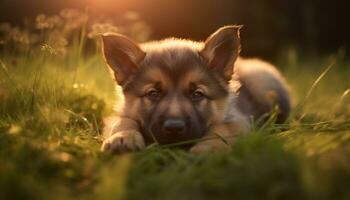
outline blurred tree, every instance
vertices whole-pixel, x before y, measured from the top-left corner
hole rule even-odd
[[[83,9],[88,8],[90,15],[109,17],[121,23],[125,23],[121,15],[130,9],[138,12],[153,29],[153,38],[158,39],[171,36],[190,38],[202,40],[219,27],[228,24],[244,24],[242,39],[244,44],[243,54],[267,57],[275,57],[279,51],[288,47],[296,47],[304,53],[313,54],[336,52],[339,48],[350,49],[350,22],[348,14],[349,3],[344,0],[329,1],[325,0],[295,0],[291,1],[271,0],[213,0],[133,0],[123,1],[103,0],[99,1],[95,0],[29,0],[1,0],[0,11],[0,22],[7,21],[17,24],[22,23],[24,17],[33,17],[40,13],[53,14],[64,8],[70,7]]]

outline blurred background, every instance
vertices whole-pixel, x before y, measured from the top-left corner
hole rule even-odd
[[[280,52],[285,52],[290,49],[296,49],[301,55],[326,55],[339,52],[346,53],[350,46],[350,24],[348,6],[345,0],[338,0],[332,1],[324,0],[214,0],[89,0],[1,0],[0,7],[0,22],[9,22],[14,25],[20,25],[24,23],[24,19],[35,18],[38,14],[55,15],[65,8],[74,8],[83,10],[88,13],[90,17],[105,18],[117,24],[129,23],[123,17],[127,11],[135,11],[139,16],[150,28],[150,39],[159,39],[171,36],[203,40],[211,33],[221,26],[229,24],[243,24],[244,28],[242,34],[243,50],[242,54],[246,56],[257,56],[270,59],[280,56]]]
[[[350,200],[350,51],[350,4],[343,0],[96,0],[0,0],[0,199],[48,199],[52,200],[75,199],[172,199],[176,200],[187,199],[324,199]],[[230,152],[214,155],[194,156],[181,151],[174,151],[155,144],[139,153],[114,156],[104,155],[100,151],[103,118],[112,113],[116,103],[123,103],[115,90],[115,85],[102,57],[99,34],[107,31],[122,33],[140,42],[174,36],[198,40],[203,40],[220,27],[228,24],[241,24],[245,26],[242,33],[243,55],[261,57],[278,66],[290,86],[293,108],[288,123],[281,125],[270,124],[272,117],[263,127],[254,129],[255,134],[239,139]]]

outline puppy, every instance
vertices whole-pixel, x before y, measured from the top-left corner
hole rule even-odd
[[[278,107],[277,122],[281,123],[285,121],[290,111],[290,100],[285,81],[277,70],[272,65],[257,59],[244,59],[239,57],[241,47],[240,42],[240,26],[226,26],[221,28],[207,38],[205,42],[198,42],[174,38],[140,44],[134,42],[125,36],[117,34],[104,34],[102,38],[105,61],[110,68],[119,89],[119,101],[116,115],[106,120],[106,126],[104,132],[105,139],[101,148],[104,152],[123,152],[139,150],[152,143],[165,144],[170,144],[188,141],[200,141],[181,146],[195,153],[200,153],[227,149],[234,142],[237,135],[249,132],[252,126],[251,122],[260,120],[274,108]]]

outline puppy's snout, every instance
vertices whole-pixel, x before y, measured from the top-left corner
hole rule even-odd
[[[164,125],[163,123],[163,128],[166,132],[174,134],[182,132],[185,130],[185,125],[186,125],[184,120],[176,118],[173,118],[165,120]]]

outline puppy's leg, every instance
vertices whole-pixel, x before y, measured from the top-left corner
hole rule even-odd
[[[234,142],[235,142],[238,135],[248,132],[250,128],[249,123],[245,120],[241,120],[243,121],[236,121],[228,123],[213,125],[208,132],[208,134],[203,138],[204,140],[200,142],[193,146],[190,150],[191,153],[200,154],[200,153],[213,152],[228,150],[229,150]]]
[[[107,152],[119,153],[139,150],[145,147],[145,143],[142,135],[139,131],[139,127],[137,123],[133,120],[129,118],[117,117],[113,117],[109,119],[108,118],[104,132],[106,138],[103,142],[101,149],[102,151]]]
[[[214,152],[222,150],[227,150],[229,149],[229,145],[233,142],[234,138],[234,134],[230,134],[230,133],[224,125],[220,125],[218,126],[213,126],[209,131],[207,135],[203,138],[204,140],[194,145],[190,150],[191,153],[199,154],[202,153],[210,152]]]

